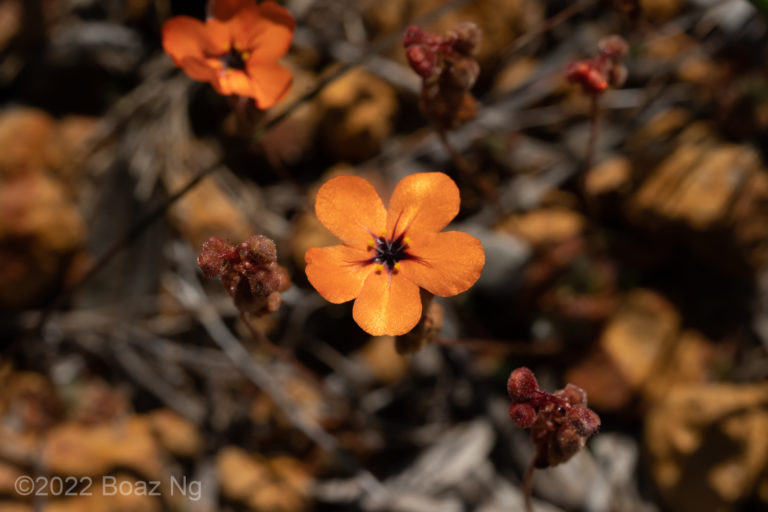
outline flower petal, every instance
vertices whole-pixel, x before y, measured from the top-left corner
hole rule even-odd
[[[288,68],[276,63],[255,63],[249,60],[248,67],[248,74],[251,80],[253,95],[259,109],[267,109],[282,100],[289,91],[292,83],[292,73]]]
[[[164,50],[169,54],[176,64],[180,66],[183,60],[190,57],[200,59],[205,58],[205,51],[209,45],[209,35],[206,31],[206,25],[199,20],[188,16],[177,16],[168,20],[163,24],[162,31],[162,42]]]
[[[213,61],[210,59],[203,59],[192,57],[187,57],[182,59],[179,65],[185,72],[187,75],[196,80],[209,82],[213,82],[220,72],[222,65],[217,61]]]
[[[402,275],[421,287],[436,295],[445,297],[455,295],[469,289],[480,277],[485,261],[484,250],[479,240],[465,232],[450,231],[427,235],[421,235],[414,237],[409,245],[409,252],[418,258],[413,260],[401,260],[400,265]]]
[[[230,29],[229,24],[214,18],[210,18],[206,20],[205,26],[209,41],[209,45],[206,49],[206,55],[210,56],[219,57],[226,55],[232,50],[232,38],[230,34]]]
[[[401,180],[396,187],[390,200],[387,221],[387,232],[393,237],[407,229],[407,235],[413,238],[422,233],[432,233],[440,231],[459,213],[460,197],[458,188],[453,180],[444,173],[434,172],[413,174]]]
[[[361,291],[354,304],[353,311],[353,317],[360,327],[371,335],[399,335],[404,334],[413,329],[420,319],[422,308],[419,287],[400,274],[390,275],[387,271],[374,272],[369,274]]]
[[[267,1],[241,10],[227,22],[235,49],[239,51],[249,51],[254,62],[267,63],[274,63],[287,53],[292,43],[295,21],[288,10],[271,1]]]
[[[374,187],[365,179],[354,176],[338,176],[324,183],[319,190],[316,197],[315,207],[316,215],[323,225],[348,245],[364,250],[371,239],[371,233],[379,233],[384,229],[386,222],[386,211]]]
[[[330,302],[339,304],[351,300],[358,296],[368,275],[375,269],[375,265],[361,265],[356,263],[369,258],[368,252],[355,249],[342,245],[322,248],[310,248],[305,255],[305,260],[307,264],[305,271],[308,279],[321,296]]]
[[[212,13],[214,18],[224,21],[226,21],[233,17],[238,11],[254,4],[256,0],[215,0]]]
[[[245,72],[234,69],[226,69],[218,74],[213,84],[219,93],[226,96],[230,95],[234,95],[246,97],[254,97],[254,91],[251,80]]]

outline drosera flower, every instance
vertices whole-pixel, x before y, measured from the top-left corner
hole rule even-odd
[[[480,241],[466,233],[455,231],[440,231],[459,213],[460,199],[459,190],[453,180],[441,172],[412,174],[400,181],[394,190],[387,210],[372,185],[365,179],[353,176],[340,176],[327,181],[317,193],[315,208],[318,219],[344,244],[322,248],[311,248],[305,254],[307,278],[322,297],[333,303],[343,303],[354,299],[353,318],[363,330],[373,335],[402,335],[415,327],[422,315],[421,288],[437,296],[453,296],[470,288],[480,276],[486,258]]]
[[[175,16],[164,23],[162,31],[163,46],[176,65],[180,67],[193,79],[208,82],[221,94],[253,98],[260,109],[267,109],[281,100],[289,92],[292,81],[291,71],[277,62],[289,50],[296,22],[288,10],[271,1],[258,4],[253,0],[219,0],[214,3],[211,17],[204,22],[188,16]]]

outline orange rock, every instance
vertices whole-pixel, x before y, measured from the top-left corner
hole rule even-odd
[[[323,113],[320,120],[319,133],[324,146],[339,160],[355,163],[365,160],[378,153],[382,144],[392,132],[392,120],[397,110],[398,103],[394,89],[390,85],[374,75],[359,69],[348,73],[328,86],[320,93],[318,100]]]
[[[669,221],[682,222],[690,228],[699,231],[713,228],[726,221],[730,207],[745,182],[758,168],[759,159],[754,151],[744,146],[722,145],[712,148],[695,145],[683,145],[661,164],[643,184],[632,200],[631,209],[637,217],[654,217]]]
[[[757,483],[768,464],[768,411],[765,406],[768,401],[768,383],[739,385],[728,384],[682,385],[673,387],[651,404],[645,423],[645,443],[651,457],[652,472],[663,498],[670,510],[705,510],[719,512],[727,512],[736,508],[737,503],[752,496],[757,490]]]
[[[169,409],[161,409],[152,412],[148,416],[152,428],[161,446],[170,453],[179,457],[192,458],[198,456],[203,446],[203,441],[197,427]]]
[[[9,42],[15,37],[22,28],[23,8],[21,0],[12,0],[8,1],[0,2],[0,51],[4,50]]]
[[[1,461],[0,462],[0,495],[9,496],[18,496],[15,486],[17,479],[26,474],[19,468]],[[0,510],[6,511],[0,501]]]
[[[593,197],[613,193],[622,192],[627,190],[631,184],[632,173],[631,164],[628,158],[624,157],[614,157],[599,164],[591,168],[588,172],[586,178],[586,193]]]
[[[4,512],[34,512],[34,508],[30,505],[22,504],[24,503],[6,501],[0,500],[0,509]]]
[[[584,389],[590,398],[590,404],[599,410],[616,410],[627,406],[633,398],[639,397],[653,375],[659,361],[666,356],[677,338],[680,321],[680,316],[671,304],[658,294],[649,290],[638,289],[629,293],[604,329],[594,353],[566,373],[566,380]]]
[[[711,369],[715,361],[715,348],[712,342],[696,331],[690,330],[684,330],[673,344],[667,357],[662,358],[654,370],[653,377],[648,379],[643,393],[647,403],[653,403],[660,397],[667,393],[670,388],[678,385],[700,383],[707,383],[711,377]]]
[[[563,241],[581,234],[584,228],[585,220],[581,215],[571,210],[560,208],[542,208],[519,215],[512,216],[502,222],[500,228],[504,231],[517,235],[535,247],[543,246]]]
[[[256,488],[262,485],[269,485],[271,476],[268,467],[238,447],[230,446],[222,449],[217,455],[217,467],[222,495],[231,500],[235,501],[244,502],[248,500]]]
[[[45,148],[54,127],[54,122],[48,114],[40,110],[29,108],[13,108],[0,113],[0,146],[3,150],[0,154],[0,178],[8,179],[41,171],[45,168]]]
[[[253,230],[244,213],[237,205],[235,198],[225,192],[223,188],[212,177],[208,177],[177,201],[170,209],[170,217],[173,224],[190,243],[193,247],[200,248],[205,241],[214,236],[235,242],[239,242],[248,238]],[[175,190],[183,185],[183,180],[179,180],[171,186],[171,190]]]
[[[107,512],[126,511],[159,512],[164,509],[160,498],[150,493],[163,493],[160,488],[155,489],[152,483],[123,474],[109,475],[108,480],[95,479],[88,490],[92,495],[83,495],[47,500],[43,508],[43,512]]]
[[[677,14],[683,8],[683,2],[680,0],[640,0],[643,16],[644,17],[655,22],[661,22],[669,20]]]
[[[217,454],[217,466],[222,495],[228,499],[247,505],[248,509],[253,511],[286,512],[298,512],[307,508],[308,504],[307,494],[311,479],[300,461],[287,457],[265,458],[255,455],[251,455],[236,447],[226,447]]]
[[[61,281],[69,259],[83,245],[85,238],[85,225],[76,207],[67,197],[62,187],[55,181],[40,173],[21,175],[0,187],[0,251],[4,264],[0,270],[0,307],[17,308],[31,307],[47,297]]]
[[[93,426],[87,426],[72,422],[60,424],[49,431],[42,450],[42,460],[45,468],[53,475],[82,476],[96,476],[107,474],[112,468],[129,468],[148,479],[158,480],[163,476],[164,471],[158,444],[155,440],[148,418],[135,416],[124,421]]]

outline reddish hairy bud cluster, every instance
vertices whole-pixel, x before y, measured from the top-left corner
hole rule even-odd
[[[232,297],[237,308],[242,312],[260,315],[276,311],[282,302],[279,292],[287,289],[290,285],[290,281],[284,268],[277,264],[277,255],[275,243],[264,235],[253,235],[239,245],[233,245],[213,236],[203,244],[203,249],[198,258],[198,264],[204,275],[210,278],[219,277],[223,285]]]
[[[403,39],[407,60],[414,71],[422,77],[422,87],[420,97],[420,108],[427,118],[438,127],[444,129],[452,129],[473,118],[476,113],[476,103],[469,91],[479,75],[480,67],[474,56],[481,42],[482,32],[473,22],[462,22],[445,35],[438,35],[427,31],[417,26],[408,27]]]
[[[627,69],[620,63],[628,51],[628,46],[625,40],[619,36],[613,35],[598,41],[598,54],[594,59],[571,62],[565,70],[566,77],[570,82],[579,84],[586,94],[597,95],[601,94],[609,87],[620,87],[626,79]]]
[[[541,390],[533,373],[528,368],[522,367],[512,372],[507,383],[507,390],[512,402],[509,411],[510,417],[519,428],[530,428],[531,436],[536,448],[534,464],[537,468],[551,467],[566,461],[574,455],[585,445],[587,438],[596,433],[600,426],[600,420],[597,414],[587,407],[587,397],[585,391],[575,385],[569,384],[564,388],[551,394]]]

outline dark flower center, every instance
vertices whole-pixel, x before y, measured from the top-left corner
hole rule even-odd
[[[390,273],[394,270],[396,270],[396,266],[399,261],[411,259],[417,259],[407,252],[408,246],[408,241],[404,232],[395,238],[390,239],[385,236],[375,236],[373,242],[372,247],[374,254],[367,262],[385,266]]]
[[[230,69],[245,70],[245,61],[243,52],[236,51],[234,47],[231,47],[229,53],[219,57],[220,60],[226,69]]]

